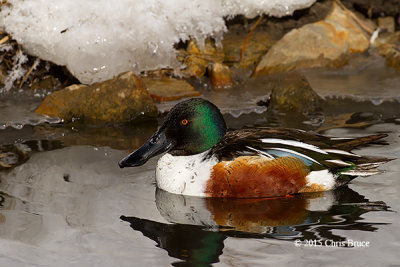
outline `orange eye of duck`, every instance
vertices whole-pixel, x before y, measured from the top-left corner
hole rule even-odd
[[[187,125],[188,124],[188,120],[187,119],[183,119],[182,121],[181,119],[181,124],[183,125]]]

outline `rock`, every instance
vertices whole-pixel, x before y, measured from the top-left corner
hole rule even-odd
[[[187,66],[184,72],[190,76],[201,78],[205,73],[210,62],[222,62],[224,58],[223,52],[217,49],[214,41],[210,39],[206,39],[202,52],[198,47],[195,41],[191,40],[188,45],[186,52],[187,55],[184,60],[184,64]]]
[[[387,30],[389,32],[394,32],[395,30],[395,21],[393,17],[379,17],[378,20],[378,26],[383,29]]]
[[[4,65],[0,65],[0,88],[4,86],[4,82],[5,82],[7,75],[7,73],[4,67],[2,66]]]
[[[294,112],[299,113],[306,115],[317,113],[321,112],[322,108],[321,107],[322,100],[312,89],[310,85],[304,76],[296,72],[292,72],[280,78],[275,85],[271,93],[268,108],[277,110]]]
[[[361,53],[367,50],[369,46],[369,38],[347,12],[342,9],[334,2],[332,10],[324,20],[314,23],[305,25],[299,29],[295,29],[289,32],[272,47],[262,59],[256,68],[255,75],[260,75],[281,72],[301,68],[306,68],[330,66],[338,67],[346,64],[350,53]]]
[[[372,44],[374,47],[378,47],[378,48],[384,45],[391,44],[395,44],[399,42],[400,42],[400,31],[392,33],[390,32],[385,31],[383,32],[379,32],[377,37],[372,40]]]
[[[343,4],[352,8],[360,11],[364,14],[368,14],[368,17],[375,17],[382,16],[383,13],[386,16],[395,16],[399,14],[400,10],[399,0],[377,0],[379,1],[371,0],[342,0]]]
[[[176,100],[186,97],[192,97],[201,95],[201,93],[195,90],[194,87],[185,81],[167,77],[163,77],[161,78],[143,78],[145,84],[148,89],[150,95],[154,100],[158,102],[162,102]]]
[[[150,117],[154,117],[158,114],[157,109],[142,80],[136,76],[132,72],[128,72],[117,77],[100,83],[96,83],[89,86],[85,85],[72,85],[61,90],[57,91],[46,97],[36,110],[37,113],[44,114],[53,117],[58,117],[68,121],[75,119],[92,122],[96,122],[100,121],[104,122],[119,123],[128,122],[143,116]]]
[[[263,31],[259,31],[255,30],[249,39],[246,45],[242,59],[239,63],[241,49],[246,39],[248,32],[244,32],[244,29],[235,29],[237,28],[230,29],[228,33],[224,35],[224,39],[222,41],[225,57],[225,62],[227,62],[232,66],[236,68],[244,68],[253,67],[259,62],[261,58],[276,41],[276,40],[271,37],[269,33]]]
[[[202,51],[197,47],[196,43],[192,40],[189,43],[187,49],[187,56],[184,60],[184,62],[187,67],[184,72],[190,76],[200,78],[205,74],[207,69],[211,82],[215,88],[229,87],[234,84],[229,67],[222,64],[224,57],[224,53],[221,49],[217,48],[215,42],[209,38],[205,40],[205,42]],[[170,93],[167,92],[166,97],[170,97]],[[165,99],[168,100],[173,100],[181,98],[180,97],[173,99]],[[156,99],[159,101],[166,101],[164,100]],[[192,93],[188,96],[193,96]],[[181,93],[179,91],[178,97]]]
[[[386,64],[391,67],[398,68],[396,69],[400,70],[400,44],[386,44],[379,47],[379,52],[386,60]]]
[[[217,47],[215,41],[212,39],[211,38],[207,38],[204,43],[204,47],[202,53],[204,57],[205,58],[210,62],[215,62],[222,63],[224,59],[224,52],[222,48],[221,47]]]
[[[388,66],[396,68],[400,70],[400,31],[394,33],[385,31],[386,32],[380,32],[377,37],[373,40],[373,44],[376,48],[379,54],[383,57],[384,57]]]
[[[30,87],[31,90],[41,89],[42,90],[51,90],[61,85],[60,81],[53,76],[51,75],[47,75],[42,78],[38,78],[34,79],[31,86]]]
[[[187,55],[184,60],[184,64],[186,65],[185,73],[186,73],[190,76],[198,77],[198,78],[202,77],[205,74],[208,64],[207,60],[206,60],[201,57],[201,53],[194,40],[191,40],[188,45],[186,52],[187,52]]]
[[[272,86],[272,91],[267,102],[267,116],[270,121],[279,121],[279,126],[292,127],[298,127],[297,122],[303,123],[305,120],[310,124],[319,126],[323,121],[324,117],[322,109],[323,100],[312,88],[304,76],[296,72],[292,72],[279,75],[271,82],[269,86]]]
[[[229,67],[226,66],[221,63],[213,63],[209,68],[210,78],[212,85],[216,88],[225,88],[230,87],[234,85],[234,82]]]

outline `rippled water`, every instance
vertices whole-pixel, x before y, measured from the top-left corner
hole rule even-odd
[[[188,264],[197,266],[212,264],[217,266],[314,265],[334,266],[341,265],[397,265],[400,261],[400,160],[396,159],[381,166],[384,173],[366,178],[357,178],[349,185],[330,192],[297,195],[290,198],[229,200],[225,199],[207,199],[174,195],[156,189],[154,178],[155,158],[139,168],[119,169],[117,162],[129,151],[139,146],[157,129],[157,121],[140,124],[116,127],[50,124],[41,121],[22,127],[7,127],[0,132],[0,266],[162,266]],[[355,151],[360,154],[396,158],[400,157],[400,110],[396,97],[386,97],[380,103],[352,98],[330,97],[326,94],[325,122],[318,126],[294,122],[300,128],[316,130],[328,135],[352,137],[384,132],[389,134],[387,146],[373,145]],[[247,114],[248,110],[237,117],[235,112],[231,113],[227,102],[225,115],[229,128],[238,128],[251,125],[272,125],[265,112]],[[321,90],[331,90],[335,75],[346,86],[343,74],[331,73],[324,84],[320,78],[309,78]],[[0,100],[2,105],[26,111],[23,121],[30,121],[34,104],[27,108],[8,98]],[[253,92],[246,101],[254,103],[262,94]],[[226,90],[207,97],[219,101]],[[294,126],[290,120],[282,120],[279,125]],[[6,118],[3,108],[0,112],[0,118]],[[232,94],[232,100],[239,100],[239,95]],[[16,116],[11,122],[19,121],[21,117]]]

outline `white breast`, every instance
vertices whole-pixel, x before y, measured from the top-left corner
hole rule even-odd
[[[174,156],[168,153],[161,157],[157,163],[156,176],[157,186],[162,189],[171,193],[195,196],[205,196],[205,191],[206,183],[210,176],[213,166],[218,163],[217,159],[213,157],[209,159],[203,160],[205,155],[208,151],[190,156]]]

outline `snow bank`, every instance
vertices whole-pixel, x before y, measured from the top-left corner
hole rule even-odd
[[[21,44],[28,53],[53,62],[60,65],[66,65],[71,72],[83,83],[91,83],[108,79],[122,72],[129,70],[137,71],[167,67],[177,67],[173,45],[180,40],[187,40],[191,35],[200,41],[209,36],[220,39],[226,29],[224,18],[240,14],[250,18],[262,13],[273,16],[278,16],[290,15],[294,10],[310,6],[316,0],[199,0],[195,1],[179,0],[150,0],[146,1],[128,0],[83,0],[7,0],[8,6],[3,6],[0,12],[0,26]]]

